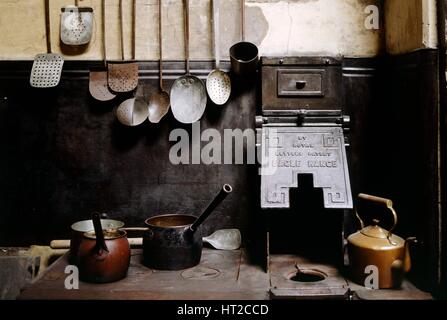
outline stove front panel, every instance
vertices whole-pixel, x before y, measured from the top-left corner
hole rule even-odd
[[[263,127],[260,135],[261,157],[261,208],[265,209],[272,208],[290,208],[289,193],[289,188],[299,188],[299,174],[313,174],[314,188],[323,188],[324,207],[328,209],[352,209],[353,205],[343,131],[342,127]]]

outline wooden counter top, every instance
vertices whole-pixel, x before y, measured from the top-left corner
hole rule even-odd
[[[115,283],[103,284],[93,284],[80,282],[78,290],[69,290],[65,289],[64,281],[68,275],[64,272],[68,262],[68,254],[62,257],[53,264],[35,281],[23,290],[18,299],[27,300],[106,300],[112,299],[121,300],[251,300],[282,299],[309,299],[312,295],[316,298],[344,298],[372,300],[383,299],[432,299],[431,295],[419,290],[408,282],[404,283],[401,289],[395,290],[370,290],[352,283],[344,279],[334,267],[310,264],[299,257],[287,255],[278,255],[271,257],[271,276],[259,266],[250,264],[244,250],[226,251],[220,251],[204,248],[201,264],[193,268],[179,271],[161,271],[149,269],[141,264],[142,250],[138,249],[132,250],[131,264],[126,278]],[[295,261],[299,261],[310,267],[317,267],[330,276],[325,282],[311,284],[291,282],[288,277],[289,273],[295,269]],[[320,294],[314,294],[318,288]],[[314,292],[310,295],[305,293]]]
[[[224,300],[228,299],[235,300],[259,300],[268,299],[270,286],[268,274],[263,271],[261,267],[250,265],[247,261],[244,250],[228,251],[219,251],[205,248],[200,265],[190,269],[178,271],[161,271],[149,269],[141,264],[142,250],[132,250],[131,264],[126,278],[115,283],[103,284],[93,284],[80,282],[78,290],[65,290],[64,282],[67,276],[64,272],[65,268],[69,264],[67,255],[63,256],[45,271],[40,278],[23,290],[18,299],[36,299],[63,300],[67,299],[84,300],[106,299],[131,300]]]

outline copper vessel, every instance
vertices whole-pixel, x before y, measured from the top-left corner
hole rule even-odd
[[[71,230],[70,253],[70,263],[76,264],[78,249],[80,244],[84,238],[84,234],[94,230],[94,227],[91,219],[89,220],[85,220],[76,222],[71,225]],[[101,225],[103,230],[115,230],[124,227],[124,223],[120,221],[116,220],[108,219],[101,219]]]
[[[98,214],[94,214],[93,220],[95,231],[85,233],[78,250],[77,257],[77,264],[79,268],[80,276],[81,280],[88,282],[101,283],[113,282],[122,279],[127,275],[127,271],[129,267],[131,253],[126,231],[117,229],[113,230],[102,230],[100,218]]]
[[[378,270],[378,288],[383,289],[400,287],[402,283],[405,273],[409,272],[411,265],[409,249],[409,243],[417,241],[412,237],[405,240],[398,236],[392,233],[397,223],[397,215],[393,207],[392,201],[388,199],[363,194],[359,194],[359,198],[371,201],[385,205],[393,215],[394,222],[391,229],[387,230],[379,226],[379,220],[375,219],[372,225],[365,227],[361,218],[356,213],[361,225],[361,230],[353,234],[348,237],[348,250],[352,279],[358,283],[366,286],[365,281],[373,269]]]

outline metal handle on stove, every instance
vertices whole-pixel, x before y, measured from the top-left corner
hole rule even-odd
[[[296,81],[296,88],[298,89],[302,89],[307,85],[307,81]]]

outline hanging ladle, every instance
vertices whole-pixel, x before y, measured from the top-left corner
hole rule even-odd
[[[142,97],[137,96],[138,92],[134,92],[134,96],[122,102],[117,108],[116,113],[117,118],[120,123],[126,126],[132,127],[137,126],[141,124],[147,119],[148,115],[148,109],[147,104]],[[133,0],[133,52],[135,57],[136,45],[135,37],[136,27],[136,11],[137,9],[136,0]]]
[[[159,90],[151,96],[150,101],[148,107],[148,117],[150,122],[155,123],[159,123],[162,118],[168,113],[170,106],[170,98],[168,93],[164,90],[163,83],[163,56],[162,15],[162,0],[159,0],[159,53],[160,57],[159,68]]]
[[[184,31],[185,42],[186,74],[176,79],[171,88],[171,109],[174,116],[180,123],[191,124],[199,120],[203,116],[207,102],[207,98],[206,89],[202,81],[197,77],[190,74],[189,51],[189,0],[184,0],[184,14],[185,32]]]

